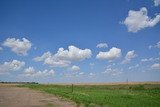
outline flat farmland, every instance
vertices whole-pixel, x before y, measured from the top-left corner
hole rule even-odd
[[[81,84],[75,84],[74,83],[73,88],[71,84],[36,84],[20,85],[17,87],[27,87],[31,89],[40,91],[56,95],[56,96],[64,98],[76,102],[77,106],[92,107],[160,107],[160,86],[159,82],[134,82],[130,83],[105,83]]]

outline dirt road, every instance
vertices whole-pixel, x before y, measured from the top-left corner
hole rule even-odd
[[[53,95],[45,94],[41,92],[36,91],[26,88],[20,88],[13,86],[0,86],[0,107],[76,107],[76,104],[73,102],[68,101],[60,99]]]

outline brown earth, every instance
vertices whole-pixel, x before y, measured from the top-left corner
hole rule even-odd
[[[48,94],[37,91],[32,90],[27,88],[20,88],[13,85],[2,85],[1,83],[0,88],[0,107],[76,107],[76,104],[73,102],[59,98],[53,95]]]

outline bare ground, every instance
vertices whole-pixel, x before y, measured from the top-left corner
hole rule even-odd
[[[0,107],[76,107],[76,104],[73,102],[65,100],[63,100],[53,95],[47,94],[40,92],[36,91],[26,88],[20,88],[13,86],[15,85],[11,86],[0,85]]]

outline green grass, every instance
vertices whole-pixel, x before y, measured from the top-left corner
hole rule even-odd
[[[132,85],[86,85],[74,86],[74,89],[72,93],[71,85],[51,85],[33,84],[29,84],[27,85],[22,85],[18,87],[28,87],[32,89],[38,90],[52,94],[69,99],[74,101],[79,105],[83,105],[86,107],[160,107],[160,85],[156,84]]]

